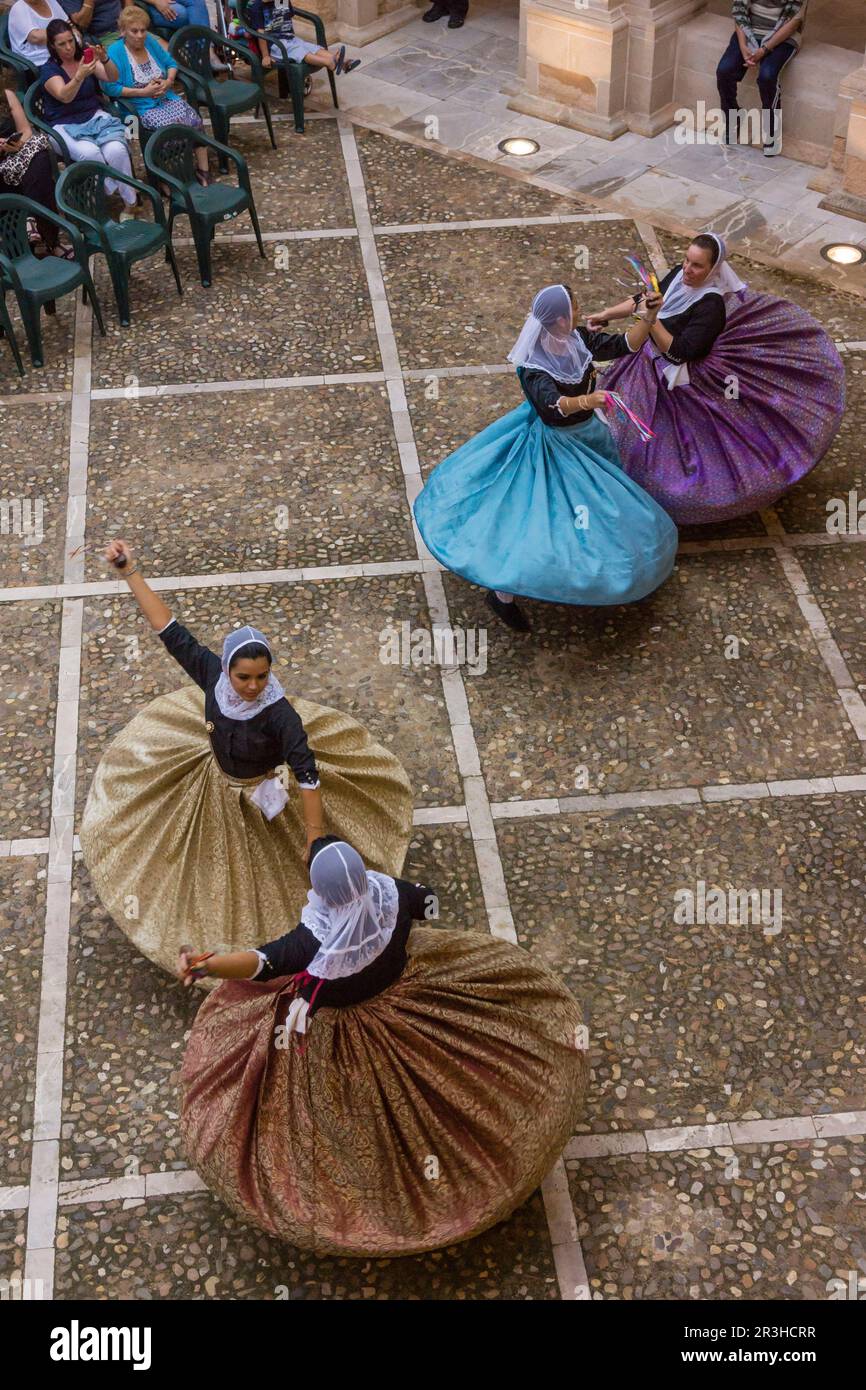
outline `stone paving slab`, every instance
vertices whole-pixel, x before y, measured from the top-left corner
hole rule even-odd
[[[53,754],[61,606],[51,601],[0,605],[0,764],[3,768],[3,796],[0,808],[0,838],[40,837],[48,834],[52,789],[51,777]]]
[[[556,1300],[559,1296],[541,1200],[537,1194],[506,1222],[474,1240],[422,1256],[385,1260],[320,1257],[281,1244],[252,1227],[241,1224],[208,1194],[194,1194],[180,1199],[95,1203],[64,1210],[59,1217],[55,1297],[59,1299],[247,1299],[285,1301],[328,1300]]]
[[[614,281],[625,274],[625,254],[640,254],[642,244],[633,223],[624,221],[437,232],[379,237],[377,243],[394,329],[404,368],[502,363],[514,343],[536,292],[549,283],[565,282],[575,290],[583,317],[624,294]]]
[[[866,950],[862,929],[862,845],[866,821],[866,797],[837,795],[650,809],[497,823],[497,831],[518,939],[566,982],[582,1002],[589,1027],[592,1075],[584,1127],[590,1131],[633,1130],[859,1109],[866,1096],[866,1066],[859,1038]],[[766,893],[749,912],[730,896],[720,924],[705,899],[713,887]],[[687,892],[692,895],[693,921],[689,922]]]
[[[44,361],[45,365],[40,368],[33,367],[30,357],[24,328],[14,295],[7,292],[6,302],[20,350],[25,371],[24,377],[19,376],[11,351],[6,343],[0,339],[0,395],[13,395],[70,390],[72,383],[74,319],[77,295],[68,295],[57,301],[57,312],[53,315],[41,314]],[[103,296],[103,308],[106,302]]]
[[[380,635],[391,621],[429,629],[430,622],[420,578],[415,575],[286,585],[228,586],[163,595],[175,615],[204,643],[219,651],[225,634],[244,620],[264,631],[274,643],[275,669],[289,697],[298,696],[351,713],[403,762],[413,787],[416,805],[453,805],[462,799],[438,668],[382,663]],[[78,806],[80,815],[95,767],[109,738],[152,698],[187,683],[188,679],[143,621],[131,596],[100,598],[85,601],[79,746]]]
[[[247,160],[256,207],[262,231],[291,231],[354,227],[354,217],[344,170],[338,127],[334,120],[308,121],[303,138],[297,136],[289,122],[274,122],[277,150],[271,148],[264,121],[253,123],[234,121],[231,126],[229,143]],[[283,103],[278,100],[272,103],[272,116],[281,111]],[[222,179],[227,177],[219,174],[212,163],[212,173]],[[250,230],[248,225],[239,226],[238,231]]]
[[[16,1278],[23,1279],[24,1269],[27,1213],[23,1211],[18,1212],[0,1212],[0,1277],[10,1281]]]
[[[414,882],[423,882],[435,892],[439,905],[439,917],[432,923],[447,929],[462,928],[486,933],[489,929],[470,829],[465,824],[415,827],[402,875]]]
[[[86,567],[87,579],[105,579],[104,538],[120,534],[145,557],[152,573],[174,575],[279,569],[415,558],[415,551],[398,451],[393,435],[384,385],[365,385],[228,393],[220,398],[182,396],[97,401],[92,408]],[[218,410],[218,421],[203,429],[203,414]]]
[[[57,583],[63,579],[67,500],[67,468],[69,437],[69,406],[61,402],[0,404],[0,499],[4,505],[0,543],[0,585],[9,587]]]
[[[776,510],[786,530],[793,532],[825,532],[831,519],[839,515],[838,501],[845,507],[842,527],[856,532],[861,521],[866,532],[866,506],[858,516],[858,503],[866,498],[866,468],[864,464],[863,441],[866,430],[866,352],[846,352],[843,357],[846,371],[847,408],[838,433],[828,452],[814,470],[776,505]],[[848,497],[852,491],[857,494],[852,505]]]
[[[281,257],[278,242],[265,242],[265,259],[260,258],[255,243],[213,242],[213,285],[207,290],[200,285],[193,248],[183,245],[176,249],[184,292],[179,298],[170,269],[159,257],[133,266],[131,283],[132,322],[129,328],[120,328],[104,274],[100,269],[99,290],[112,312],[106,312],[107,339],[94,335],[93,388],[118,388],[133,392],[136,386],[271,378],[380,370],[380,362],[359,248],[354,238],[289,242],[290,257]],[[199,415],[203,434],[218,428],[218,402],[207,396]],[[239,234],[251,231],[246,215],[233,225]],[[183,218],[178,223],[177,237],[184,236]]]
[[[589,1162],[567,1161],[566,1165],[593,1298],[621,1300],[823,1300],[847,1297],[851,1270],[855,1278],[866,1271],[866,1145],[842,1139],[788,1142],[669,1154],[637,1154]]]
[[[425,380],[410,380],[406,382],[406,391],[422,473],[427,478],[434,468],[463,443],[525,400],[515,373],[510,371],[493,375],[450,378],[429,377]]]
[[[170,975],[141,956],[99,904],[86,870],[78,856],[73,885],[60,1173],[61,1179],[118,1178],[188,1166],[178,1129],[179,1099],[178,1078],[186,1041],[203,995],[197,990],[186,991]]]
[[[795,553],[805,572],[813,593],[848,666],[857,688],[866,693],[866,598],[863,581],[864,551],[857,545],[841,545],[817,550],[798,548]]]
[[[45,905],[46,858],[0,859],[0,1187],[26,1184],[29,1180],[38,1013],[42,968],[42,942]]]
[[[465,221],[494,218],[547,216],[580,213],[583,205],[516,180],[511,180],[467,162],[457,161],[440,152],[428,151],[359,127],[356,133],[366,184],[371,216],[375,224]]]
[[[649,598],[626,607],[596,609],[524,602],[534,632],[528,640],[512,634],[490,615],[481,592],[452,575],[444,578],[454,624],[487,630],[487,673],[466,683],[489,794],[494,801],[644,789],[802,777],[860,771],[864,756],[781,569],[771,552],[755,551],[745,564],[741,554],[719,552],[681,557],[671,578]]]

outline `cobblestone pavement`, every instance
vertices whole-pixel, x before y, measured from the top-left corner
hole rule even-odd
[[[681,248],[674,237],[535,187],[329,116],[315,117],[303,142],[278,122],[279,159],[256,122],[238,122],[237,137],[261,194],[266,259],[240,224],[217,239],[213,290],[199,286],[189,246],[180,247],[186,294],[180,301],[160,259],[135,267],[132,327],[120,330],[104,283],[108,337],[91,336],[90,310],[67,299],[45,324],[47,368],[18,382],[0,357],[0,483],[33,524],[0,544],[2,826],[0,1145],[4,1278],[23,1271],[57,1298],[816,1298],[866,1265],[866,1057],[861,1033],[866,980],[862,853],[866,807],[866,605],[861,532],[827,533],[828,502],[861,488],[866,382],[861,303],[836,289],[734,258],[744,277],[805,304],[837,338],[849,372],[850,414],[827,458],[775,511],[683,535],[676,574],[656,595],[627,609],[595,611],[531,604],[532,640],[490,627],[480,592],[440,570],[416,541],[409,504],[438,460],[520,398],[504,356],[538,284],[569,276],[589,310],[610,296],[627,250],[651,257],[660,272]],[[495,931],[553,967],[580,997],[591,1025],[593,1077],[581,1124],[543,1190],[505,1224],[466,1245],[407,1261],[321,1259],[278,1245],[229,1217],[188,1168],[178,1135],[178,1066],[198,1002],[136,953],[96,900],[74,837],[90,778],[107,739],[178,676],[99,557],[102,540],[119,533],[130,540],[149,574],[204,640],[214,641],[239,613],[275,636],[289,692],[349,709],[404,761],[416,792],[416,828],[408,862],[438,888],[444,925]],[[383,662],[382,634],[450,621],[485,638],[484,660],[448,667]],[[760,916],[732,926],[701,907],[701,885],[762,894]],[[683,890],[695,891],[696,918],[682,918]]]

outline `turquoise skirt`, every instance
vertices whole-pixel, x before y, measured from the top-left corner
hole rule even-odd
[[[597,418],[565,427],[546,426],[528,400],[465,443],[437,467],[415,502],[414,515],[427,548],[444,567],[476,584],[521,596],[574,605],[614,605],[638,600],[655,590],[672,573],[677,547],[677,529],[665,511],[621,470],[616,444],[608,428]]]

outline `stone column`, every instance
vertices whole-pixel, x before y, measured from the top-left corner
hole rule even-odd
[[[810,182],[810,186],[827,193],[820,206],[824,209],[866,221],[866,60],[863,65],[843,78],[839,86],[841,134],[837,137],[830,165]]]
[[[320,15],[326,25],[329,41],[339,40],[362,46],[419,17],[421,10],[412,0],[310,0],[308,8]],[[307,37],[307,26],[299,20],[297,31]]]
[[[673,89],[677,33],[682,24],[705,8],[706,0],[521,0],[521,87],[509,107],[612,140],[629,129],[651,136],[673,123]]]

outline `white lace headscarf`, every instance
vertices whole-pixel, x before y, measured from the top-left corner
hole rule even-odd
[[[310,868],[311,888],[300,918],[319,943],[319,950],[307,967],[310,974],[322,979],[339,979],[353,975],[375,960],[388,945],[396,924],[398,909],[398,893],[394,878],[366,869],[360,855],[348,843],[337,841],[326,846],[315,855]]]
[[[683,312],[709,293],[721,294],[727,304],[732,295],[747,287],[727,262],[727,252],[724,240],[715,234],[707,233],[718,247],[718,257],[702,285],[693,288],[684,283],[682,266],[665,292],[659,316],[665,318],[673,317]]]
[[[576,330],[572,329],[572,301],[567,288],[562,284],[545,287],[536,296],[519,336],[507,358],[516,366],[545,371],[556,381],[565,384],[578,384],[582,382],[592,361],[592,354]]]
[[[231,719],[245,721],[254,717],[284,696],[284,690],[271,671],[267,683],[255,700],[247,701],[232,686],[229,674],[231,661],[246,645],[261,644],[272,655],[270,644],[264,634],[250,626],[244,626],[228,635],[224,640],[221,659],[222,671],[214,690],[215,699],[222,714]]]

